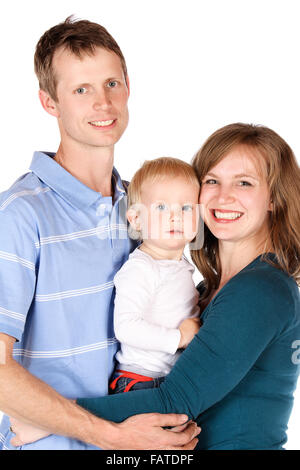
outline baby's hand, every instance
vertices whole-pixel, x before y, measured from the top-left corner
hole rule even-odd
[[[12,430],[15,435],[10,442],[13,446],[18,447],[38,440],[48,436],[50,433],[39,428],[34,427],[25,423],[14,418],[10,418],[10,421]]]
[[[185,348],[187,347],[190,342],[191,342],[195,335],[198,331],[201,325],[201,321],[200,318],[189,318],[187,319],[186,319],[180,324],[179,329],[181,336],[180,342],[178,348],[178,349]]]

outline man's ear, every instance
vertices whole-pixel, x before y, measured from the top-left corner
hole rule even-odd
[[[48,93],[43,90],[39,90],[39,98],[42,105],[42,106],[46,112],[53,116],[57,118],[59,117],[59,112],[57,107],[57,103],[52,99]]]

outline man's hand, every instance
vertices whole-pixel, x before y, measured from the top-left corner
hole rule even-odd
[[[119,424],[108,422],[107,432],[103,433],[104,428],[102,424],[101,431],[101,437],[98,443],[97,438],[97,425],[95,428],[95,437],[94,444],[106,450],[140,450],[153,449],[157,450],[161,449],[168,450],[193,450],[198,441],[195,437],[201,432],[200,428],[192,421],[186,422],[186,416],[174,414],[164,414],[153,413],[137,415],[132,417]],[[25,444],[31,443],[48,436],[48,432],[36,427],[34,427],[14,418],[10,418],[11,426],[15,435],[10,441],[13,446],[21,446]],[[173,426],[172,429],[164,430],[164,426]]]
[[[103,446],[103,431],[101,437],[101,443],[97,442],[97,445],[106,450],[140,450],[153,449],[157,450],[161,449],[168,450],[193,450],[198,442],[196,438],[200,431],[196,424],[191,421],[187,422],[185,416],[173,414],[142,414],[131,417],[119,424],[109,423],[114,427],[114,432],[109,431]],[[15,435],[10,441],[13,446],[19,446],[30,443],[48,436],[50,434],[45,431],[22,422],[14,418],[10,418],[11,426]],[[173,426],[173,428],[166,430],[162,428],[165,426]],[[186,423],[182,424],[183,420]]]
[[[113,427],[107,436],[107,438],[104,443],[102,434],[101,444],[96,444],[105,450],[193,450],[197,444],[198,440],[196,437],[201,431],[194,422],[187,422],[187,418],[185,415],[169,414],[147,413],[133,416],[118,424],[112,423]],[[168,426],[174,426],[175,428],[168,430],[162,428]]]
[[[186,348],[190,342],[191,342],[195,335],[198,331],[201,325],[201,320],[198,318],[187,318],[180,324],[179,328],[181,335],[180,343],[179,344],[178,348]]]

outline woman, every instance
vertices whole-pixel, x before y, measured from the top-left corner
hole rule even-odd
[[[299,372],[299,366],[293,358],[295,341],[300,339],[300,302],[298,285],[300,281],[300,211],[298,199],[300,192],[300,179],[299,168],[290,147],[274,132],[267,128],[243,124],[233,124],[220,129],[209,138],[193,159],[193,164],[201,184],[200,202],[202,206],[205,228],[204,246],[199,250],[192,251],[192,258],[205,279],[198,287],[201,297],[202,327],[159,388],[126,393],[95,399],[79,399],[77,403],[103,418],[119,422],[134,414],[149,412],[184,413],[198,422],[202,428],[197,449],[282,449],[286,439],[286,430],[293,403],[293,396]]]

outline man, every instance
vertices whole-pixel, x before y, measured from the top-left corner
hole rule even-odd
[[[117,346],[113,331],[113,277],[134,247],[128,238],[125,214],[121,209],[126,193],[126,186],[113,166],[114,146],[125,130],[128,122],[128,108],[129,85],[125,61],[119,46],[102,26],[86,21],[74,21],[69,17],[65,22],[53,27],[43,35],[37,45],[35,56],[35,69],[40,85],[39,97],[43,108],[58,120],[61,141],[56,154],[35,152],[29,172],[17,180],[11,188],[0,195],[0,336],[2,356],[0,363],[0,408],[5,414],[0,427],[0,444],[3,449],[14,449],[10,442],[13,436],[9,416],[52,431],[52,435],[35,443],[27,445],[25,449],[119,449],[142,448],[194,449],[198,432],[195,423],[184,426],[178,434],[163,430],[161,426],[180,426],[187,417],[176,415],[140,415],[117,425],[94,416],[67,399],[107,395],[107,384],[113,369],[113,359]]]

